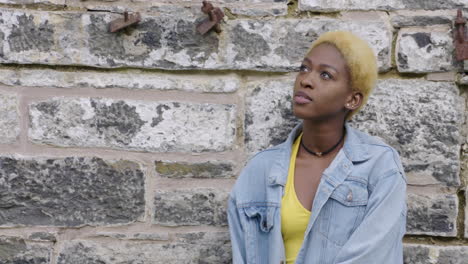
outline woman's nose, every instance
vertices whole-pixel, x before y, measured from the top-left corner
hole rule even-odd
[[[308,88],[313,89],[315,85],[314,86],[314,81],[312,77],[312,74],[308,73],[306,77],[305,75],[300,82],[301,86],[305,88]]]

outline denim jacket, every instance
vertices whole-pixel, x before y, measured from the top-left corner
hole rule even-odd
[[[406,178],[397,152],[379,139],[353,129],[346,123],[346,136],[344,145],[327,169],[323,173],[314,199],[309,222],[304,235],[304,241],[296,259],[296,264],[403,264],[403,250],[402,239],[406,229]],[[285,253],[281,230],[280,206],[288,173],[292,144],[303,128],[299,125],[292,130],[285,142],[258,153],[250,159],[238,178],[230,194],[228,205],[228,219],[231,238],[234,264],[276,264],[285,263]]]

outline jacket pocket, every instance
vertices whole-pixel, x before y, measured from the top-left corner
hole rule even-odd
[[[247,204],[244,204],[240,209],[244,216],[244,223],[246,239],[246,245],[247,263],[252,264],[268,264],[268,258],[271,242],[275,239],[272,239],[272,229],[276,227],[275,219],[278,211],[278,205],[267,203],[251,203]]]
[[[360,181],[350,180],[348,179],[341,184],[334,190],[329,199],[325,204],[322,210],[319,223],[319,232],[328,239],[328,240],[336,245],[341,246],[345,244],[359,224],[362,222],[368,200],[368,194],[367,185]]]

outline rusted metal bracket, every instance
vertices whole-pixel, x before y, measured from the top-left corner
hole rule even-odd
[[[128,14],[128,12],[124,12],[124,18],[120,18],[110,22],[109,29],[110,32],[116,32],[120,30],[135,24],[139,23],[141,20],[141,16],[139,12],[133,13],[135,14]]]
[[[203,35],[213,28],[218,34],[222,31],[219,23],[221,22],[224,16],[223,12],[220,8],[216,7],[216,9],[212,4],[207,1],[203,1],[203,5],[201,9],[204,13],[208,14],[209,18],[206,19],[200,23],[197,27],[197,31],[201,34]]]
[[[462,13],[462,9],[458,9],[457,12],[457,16],[455,22],[455,41],[456,59],[459,61],[464,61],[464,70],[468,72],[468,38],[466,30],[466,20],[463,16]]]

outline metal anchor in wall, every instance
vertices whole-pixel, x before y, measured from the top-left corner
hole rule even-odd
[[[124,17],[111,21],[109,27],[109,31],[113,33],[130,26],[139,23],[141,20],[141,16],[139,12],[137,12],[133,14],[128,14],[128,12],[124,12]]]
[[[216,9],[212,4],[207,1],[203,1],[203,7],[200,9],[206,14],[210,17],[206,19],[200,23],[197,27],[197,31],[201,34],[205,34],[210,30],[213,28],[218,34],[222,31],[219,23],[221,22],[224,16],[223,12],[220,8],[216,7]]]
[[[468,73],[468,38],[466,30],[466,19],[463,17],[461,8],[457,10],[457,16],[455,22],[455,41],[456,59],[459,61],[464,61],[464,71]]]

